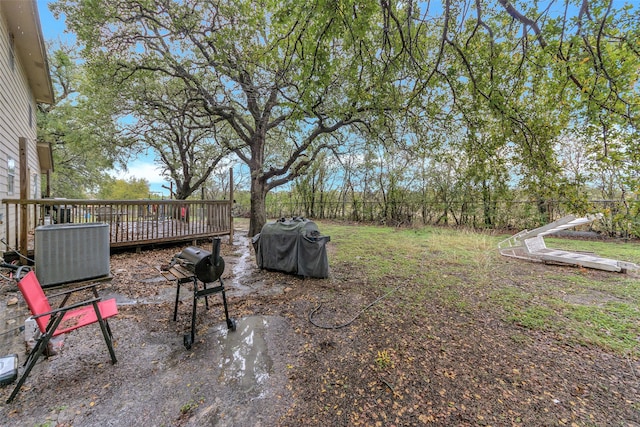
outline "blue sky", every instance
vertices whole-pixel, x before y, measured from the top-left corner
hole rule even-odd
[[[164,180],[156,166],[152,155],[142,155],[127,165],[127,171],[114,171],[112,175],[118,178],[127,179],[131,177],[142,178],[146,179],[150,184],[150,190],[155,193],[161,193],[167,197],[170,192],[161,185],[169,186],[168,182]],[[48,0],[37,0],[43,34],[46,42],[53,42],[57,40],[75,42],[75,37],[73,34],[65,33],[66,27],[64,19],[60,19],[56,20],[49,9],[48,4],[53,2]]]

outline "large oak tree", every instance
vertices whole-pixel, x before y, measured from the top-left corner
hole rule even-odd
[[[234,136],[226,140],[228,148],[248,165],[251,175],[251,197],[250,236],[258,233],[266,221],[265,198],[268,191],[289,182],[303,172],[323,150],[335,148],[335,140],[327,136],[352,124],[365,122],[382,109],[389,108],[404,98],[398,94],[399,68],[393,66],[393,46],[383,44],[382,17],[379,6],[371,2],[333,1],[300,2],[296,1],[172,0],[97,0],[91,1],[61,0],[54,10],[65,13],[68,25],[84,44],[88,65],[115,85],[124,84],[138,73],[154,72],[160,78],[181,79],[191,98],[189,102],[200,107],[200,120],[208,119],[210,127]]]

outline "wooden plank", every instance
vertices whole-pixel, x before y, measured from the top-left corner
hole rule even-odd
[[[578,218],[572,215],[568,215],[549,224],[542,226],[530,231],[521,232],[518,237],[522,240],[537,236],[543,236],[555,233],[567,229],[576,227],[582,225],[589,224],[599,217],[597,216],[590,216]]]
[[[553,249],[548,249],[535,253],[535,256],[544,261],[549,261],[601,270],[616,272],[620,272],[621,270],[617,260],[582,254],[572,252]]]
[[[170,281],[174,281],[176,280],[182,283],[190,281],[194,279],[194,274],[180,265],[175,265],[166,270],[160,270],[161,275],[166,279]]]

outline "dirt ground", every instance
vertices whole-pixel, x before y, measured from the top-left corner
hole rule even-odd
[[[391,294],[385,295],[365,282],[354,265],[332,265],[330,279],[306,279],[257,269],[246,234],[239,231],[232,245],[224,238],[221,253],[226,262],[225,281],[231,316],[239,322],[236,332],[227,331],[220,297],[213,295],[209,311],[200,305],[195,345],[188,351],[183,345],[183,336],[189,329],[190,300],[189,289],[182,293],[177,323],[172,321],[175,284],[164,280],[157,269],[181,250],[181,246],[113,255],[111,261],[113,280],[102,285],[102,294],[118,298],[120,314],[111,320],[119,363],[112,365],[98,328],[84,328],[67,336],[62,353],[38,363],[14,403],[3,403],[13,387],[0,388],[0,424],[27,426],[321,426],[381,425],[500,426],[640,426],[640,363],[636,359],[616,355],[597,348],[578,346],[555,334],[535,332],[504,321],[504,313],[485,304],[459,309],[450,304],[426,303],[420,313],[405,310],[409,302],[401,288],[415,285],[386,278]],[[517,287],[520,279],[515,269],[510,277]],[[542,271],[546,266],[532,264],[526,268]]]

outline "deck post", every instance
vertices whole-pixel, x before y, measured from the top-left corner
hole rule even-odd
[[[23,137],[19,137],[19,152],[20,180],[20,200],[27,200],[29,197],[28,193],[29,189],[29,180],[27,156],[27,140]],[[19,234],[20,238],[18,244],[18,252],[26,258],[28,249],[28,206],[23,203],[20,204],[19,227],[20,232]]]
[[[233,199],[234,197],[233,187],[234,189],[233,174],[233,170],[231,167],[229,172],[230,178],[229,184],[230,188],[229,193],[229,229],[230,227],[229,234],[229,244],[233,244],[234,231],[233,220],[233,211],[232,213],[234,201]]]

